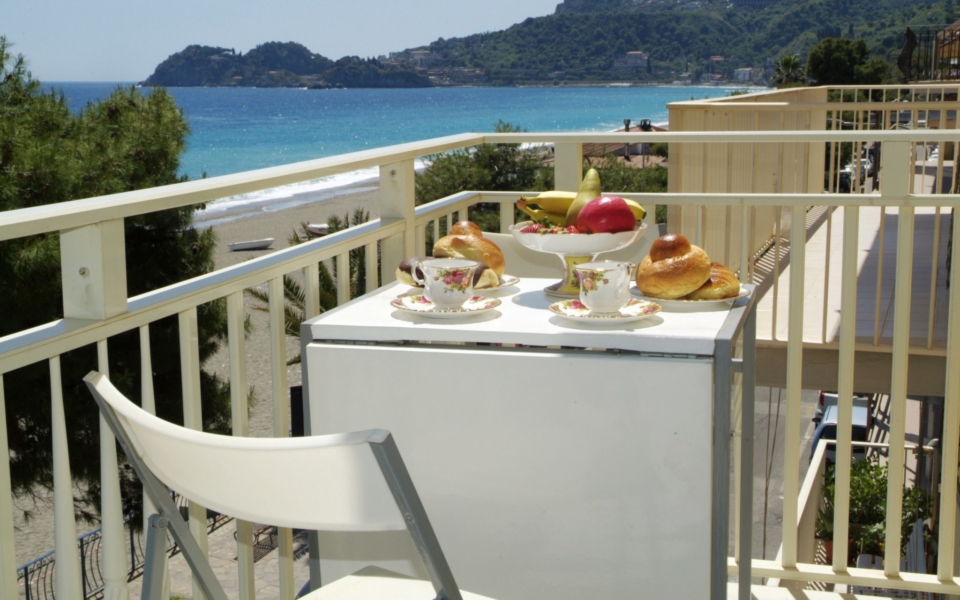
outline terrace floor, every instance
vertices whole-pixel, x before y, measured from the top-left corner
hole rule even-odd
[[[897,208],[862,207],[860,211],[858,245],[856,335],[858,344],[888,346],[892,344],[897,237],[899,212]],[[803,341],[815,344],[835,344],[839,343],[844,209],[815,207],[807,215],[807,236],[804,281]],[[947,301],[946,263],[951,214],[932,208],[917,208],[915,217],[914,250],[911,287],[910,332],[912,346],[943,350],[946,344]],[[761,296],[758,306],[758,340],[785,341],[787,337],[790,284],[790,240],[784,240],[779,247],[780,266],[775,265],[776,247],[767,253],[757,265],[757,279],[761,287]],[[917,189],[932,190],[934,176],[917,174]],[[944,167],[945,179],[952,173],[952,162]]]

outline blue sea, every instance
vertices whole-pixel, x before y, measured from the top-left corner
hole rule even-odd
[[[623,120],[629,118],[635,125],[642,117],[661,124],[668,120],[667,102],[729,95],[733,88],[709,87],[508,87],[500,88],[360,89],[325,90],[250,88],[169,88],[185,115],[191,128],[187,150],[182,159],[182,173],[192,178],[222,175],[465,132],[491,132],[499,119],[532,132],[610,131],[623,126]],[[342,186],[376,177],[373,169],[219,201],[217,208],[281,198],[313,192],[329,194]],[[50,83],[46,87],[62,89],[73,111],[81,110],[87,103],[106,97],[115,89],[130,83]]]

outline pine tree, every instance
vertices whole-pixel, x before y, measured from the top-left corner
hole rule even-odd
[[[180,156],[185,148],[188,129],[184,116],[170,95],[158,88],[145,95],[132,88],[118,88],[106,100],[90,104],[76,115],[70,113],[62,92],[46,92],[27,70],[22,56],[13,57],[6,39],[0,36],[0,210],[12,210],[177,183]],[[134,296],[212,271],[216,239],[212,230],[200,231],[190,227],[195,207],[185,207],[125,218],[128,296]],[[0,242],[0,336],[8,335],[63,317],[58,232]],[[52,455],[49,370],[45,361],[3,375],[13,493],[30,494],[39,486],[52,486]],[[99,428],[97,407],[80,379],[97,366],[95,347],[86,347],[62,355],[61,360],[71,473],[82,494],[76,505],[81,515],[92,518],[99,507]],[[158,416],[182,423],[182,409],[177,320],[176,315],[150,324],[153,375]],[[109,339],[110,378],[129,398],[140,399],[139,335],[136,329]],[[204,429],[229,432],[229,392],[225,383],[214,376],[201,371]],[[213,302],[198,308],[201,362],[212,354],[226,335],[225,303]],[[138,482],[124,481],[124,498],[128,509],[136,508]]]

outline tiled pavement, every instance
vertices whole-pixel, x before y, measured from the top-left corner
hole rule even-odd
[[[208,539],[209,561],[228,598],[239,599],[236,541],[233,536],[237,528],[232,520],[209,535]],[[270,600],[280,598],[278,551],[274,549],[254,564],[254,588],[257,600]],[[170,559],[170,593],[172,597],[193,598],[192,579],[189,568],[182,554],[178,554]],[[309,577],[306,552],[297,552],[306,541],[305,536],[295,536],[294,541],[295,556],[301,555],[294,565],[295,590],[299,590],[308,581]],[[128,584],[131,599],[140,599],[142,576]]]

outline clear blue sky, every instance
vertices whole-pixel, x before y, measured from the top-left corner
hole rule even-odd
[[[262,42],[272,41],[295,41],[333,60],[348,55],[373,56],[427,44],[441,37],[447,38],[503,29],[530,17],[551,14],[560,0],[115,0],[87,0],[80,2],[45,0],[3,0],[0,34],[14,44],[13,53],[25,55],[34,76],[43,81],[139,81],[145,79],[163,59],[191,44],[220,46],[245,52]]]

